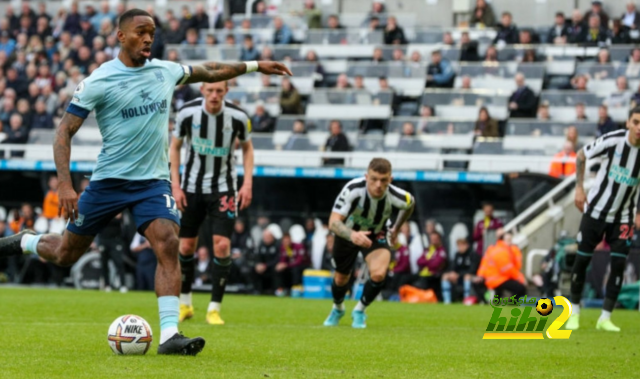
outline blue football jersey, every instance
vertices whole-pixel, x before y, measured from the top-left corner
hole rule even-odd
[[[168,122],[172,97],[175,85],[185,83],[191,73],[191,67],[168,61],[156,60],[147,61],[144,66],[134,68],[126,66],[117,58],[103,64],[77,86],[67,112],[85,118],[94,110],[103,141],[103,145],[97,161],[97,165],[91,177],[92,181],[109,179],[144,180],[154,179],[169,180],[168,137]]]

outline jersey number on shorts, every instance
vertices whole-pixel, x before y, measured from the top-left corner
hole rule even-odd
[[[623,240],[628,240],[632,238],[634,233],[634,229],[629,225],[625,224],[621,225],[620,226],[620,236],[619,238]]]
[[[162,195],[164,196],[166,200],[166,204],[167,208],[172,209],[177,209],[176,201],[175,201],[174,197],[166,194]]]
[[[233,196],[223,196],[220,198],[220,202],[219,211],[222,212],[228,212],[226,211],[235,212],[236,210],[235,197]]]

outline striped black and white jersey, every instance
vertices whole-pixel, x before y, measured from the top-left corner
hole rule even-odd
[[[584,215],[588,215],[594,219],[611,223],[633,223],[638,196],[638,189],[640,169],[640,150],[629,143],[627,130],[620,130],[603,135],[583,148],[585,156],[589,159],[599,157],[603,158],[596,179],[596,184],[590,189],[587,199],[588,205],[585,205]]]
[[[356,231],[371,231],[374,235],[384,230],[386,224],[392,213],[394,208],[403,210],[411,207],[414,201],[411,194],[391,184],[389,186],[386,194],[381,199],[375,199],[369,195],[366,185],[366,179],[363,177],[351,180],[343,189],[334,204],[333,211],[346,217],[345,225],[350,228]]]
[[[242,142],[250,141],[251,123],[248,114],[236,105],[225,101],[221,110],[218,114],[210,114],[205,110],[203,98],[198,98],[184,104],[177,115],[176,124],[173,134],[177,139],[184,139],[187,152],[181,186],[183,190],[189,193],[196,193],[209,194],[219,192],[235,191],[237,187],[237,179],[234,150],[236,137]]]

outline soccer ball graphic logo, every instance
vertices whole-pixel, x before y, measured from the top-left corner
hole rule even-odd
[[[116,319],[111,325],[108,331],[108,343],[115,354],[122,355],[143,355],[148,351],[152,343],[152,332],[148,323],[141,317],[134,315],[124,315]]]
[[[539,314],[543,316],[547,316],[551,313],[553,309],[553,305],[550,299],[546,298],[541,298],[537,301],[536,306],[536,310]]]

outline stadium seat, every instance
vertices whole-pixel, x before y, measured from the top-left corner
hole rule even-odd
[[[469,236],[469,231],[467,227],[464,223],[458,223],[454,224],[449,233],[449,240],[448,253],[450,258],[454,257],[457,250],[457,246],[456,241],[459,239],[469,239],[470,235]]]
[[[492,138],[479,138],[474,144],[472,151],[473,154],[488,154],[497,155],[503,153],[503,143],[502,139]]]

